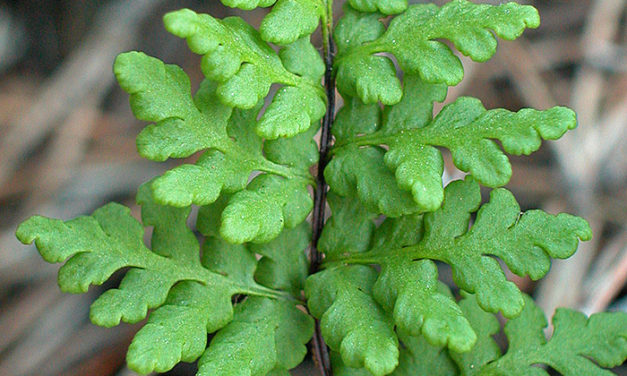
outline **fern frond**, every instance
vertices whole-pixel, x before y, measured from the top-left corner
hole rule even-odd
[[[466,0],[454,0],[439,8],[432,4],[419,4],[413,5],[392,20],[388,29],[378,35],[374,34],[349,47],[339,43],[339,54],[335,64],[338,68],[337,79],[339,90],[351,96],[358,96],[366,103],[382,102],[387,105],[396,104],[402,97],[401,88],[392,62],[389,58],[375,54],[386,52],[394,55],[403,71],[407,74],[419,75],[425,81],[431,83],[444,83],[452,87],[463,79],[463,69],[460,61],[453,53],[448,46],[436,39],[445,39],[451,41],[460,52],[476,61],[486,61],[495,53],[497,42],[494,35],[507,40],[514,40],[527,28],[534,28],[539,26],[539,16],[535,8],[514,3],[509,3],[496,6],[472,3]],[[361,17],[350,16],[342,21],[346,23],[345,29],[360,27],[354,22]]]
[[[567,376],[584,375],[613,375],[613,373],[602,368],[611,368],[621,364],[627,359],[627,314],[620,312],[594,314],[588,318],[582,313],[570,309],[558,308],[552,319],[554,330],[550,340],[545,337],[544,329],[548,324],[544,314],[535,304],[531,298],[525,295],[525,307],[519,316],[506,322],[504,330],[509,343],[506,354],[499,357],[498,347],[490,335],[482,336],[477,348],[466,354],[462,358],[451,354],[462,371],[460,375],[550,375],[537,365],[543,364],[550,366],[561,374]],[[485,312],[478,316],[469,316],[473,327],[478,329],[485,325]],[[461,302],[470,310],[481,312],[472,296],[466,298]],[[499,328],[496,319],[492,316],[492,328]]]
[[[528,275],[535,280],[541,278],[549,270],[551,258],[568,258],[575,252],[578,241],[591,239],[591,229],[583,219],[566,214],[551,215],[535,209],[522,214],[512,194],[503,188],[491,192],[491,201],[479,209],[481,201],[478,184],[469,177],[465,180],[453,182],[445,189],[445,198],[441,209],[424,215],[424,235],[418,244],[401,248],[392,249],[384,247],[347,257],[344,261],[353,262],[376,263],[384,266],[391,265],[397,260],[402,264],[412,264],[413,260],[428,259],[443,261],[452,266],[455,283],[461,288],[471,293],[476,293],[481,307],[491,312],[502,311],[506,317],[513,317],[520,313],[524,305],[521,293],[512,282],[507,281],[497,261],[492,256],[500,257],[513,273],[522,276]],[[471,213],[477,211],[477,221],[468,229]]]
[[[66,262],[59,271],[59,285],[63,291],[75,293],[86,292],[89,286],[103,284],[115,271],[130,267],[118,288],[108,290],[92,304],[90,316],[94,323],[108,327],[118,325],[121,321],[135,323],[145,318],[149,309],[156,308],[146,325],[138,333],[129,349],[128,360],[130,366],[142,373],[167,371],[180,361],[194,361],[202,354],[206,346],[207,334],[217,330],[229,323],[233,317],[232,295],[239,294],[276,298],[284,294],[258,284],[253,277],[257,262],[253,254],[244,248],[225,247],[210,241],[203,248],[203,263],[200,257],[198,240],[186,224],[190,208],[177,208],[158,205],[152,200],[149,185],[143,185],[137,199],[142,206],[143,224],[154,227],[150,250],[143,243],[144,231],[141,224],[130,215],[129,209],[114,203],[97,210],[90,216],[64,221],[35,216],[19,226],[17,233],[18,239],[27,244],[34,241],[42,256],[48,262]]]
[[[516,155],[529,154],[539,149],[543,140],[557,140],[567,131],[576,127],[576,116],[572,110],[562,107],[556,107],[543,111],[524,109],[517,112],[510,112],[502,109],[486,110],[478,99],[463,97],[444,107],[435,119],[431,119],[434,101],[443,101],[446,91],[444,86],[424,83],[417,77],[410,76],[406,78],[403,100],[395,106],[386,107],[382,114],[377,114],[377,109],[367,105],[355,105],[356,98],[342,109],[342,121],[338,122],[336,134],[341,135],[335,150],[336,157],[330,164],[325,174],[332,188],[342,196],[352,189],[344,180],[356,180],[358,196],[372,210],[391,216],[397,216],[399,212],[380,204],[377,209],[373,203],[389,200],[398,201],[402,195],[395,192],[393,185],[385,190],[367,189],[360,187],[359,179],[370,181],[375,180],[388,182],[393,178],[401,190],[411,192],[415,206],[403,205],[407,210],[420,211],[433,211],[440,207],[443,197],[442,177],[443,161],[440,151],[435,147],[445,147],[451,151],[454,163],[460,169],[469,173],[482,184],[491,187],[498,187],[508,183],[512,173],[510,162],[494,140],[499,140],[505,152]],[[374,176],[376,168],[367,166],[368,172],[360,170],[366,163],[366,156],[384,154],[385,165],[395,173],[393,177],[385,168]],[[380,124],[380,126],[353,130],[344,126],[344,118],[353,120],[370,119],[364,124]],[[362,147],[367,145],[388,145],[387,152],[377,148],[370,150]],[[371,162],[383,169],[379,160]]]
[[[234,193],[222,226],[222,236],[232,242],[267,241],[278,235],[284,226],[293,227],[303,221],[311,209],[313,203],[306,187],[312,183],[308,168],[317,161],[317,150],[312,138],[318,127],[310,127],[311,119],[306,120],[309,130],[294,138],[264,141],[250,129],[258,124],[256,119],[261,108],[260,104],[251,110],[234,109],[221,103],[218,97],[216,84],[208,80],[203,81],[195,98],[191,97],[189,80],[180,68],[166,64],[144,54],[132,52],[118,56],[114,69],[122,87],[131,94],[131,106],[138,119],[153,121],[138,137],[138,149],[143,156],[159,161],[172,157],[186,157],[198,151],[208,149],[194,165],[186,164],[172,169],[151,183],[154,196],[158,203],[182,207],[193,204],[207,205],[215,201],[221,193]],[[248,186],[248,179],[253,171],[265,171],[264,175],[258,177]],[[260,200],[267,203],[248,207],[245,203],[251,200]],[[245,219],[237,211],[244,204]],[[301,50],[307,46],[307,41],[294,48]],[[292,62],[290,66],[299,68],[298,63]],[[275,220],[266,223],[265,216]],[[319,69],[314,67],[310,69],[319,74]],[[240,225],[249,229],[241,232]],[[303,67],[299,67],[302,72],[308,71]],[[170,98],[170,102],[164,102],[164,98]]]
[[[261,100],[267,96],[271,85],[275,83],[284,85],[264,114],[257,128],[257,132],[265,138],[274,139],[283,136],[292,136],[308,129],[311,123],[321,119],[325,111],[325,97],[318,77],[317,81],[309,76],[303,76],[290,72],[283,64],[278,54],[262,39],[256,30],[239,18],[234,17],[218,20],[206,14],[199,14],[187,9],[168,13],[164,18],[165,26],[174,35],[187,39],[190,49],[195,53],[202,55],[202,71],[208,79],[218,82],[216,92],[221,101],[227,105],[244,109],[251,109]],[[296,119],[285,124],[278,121],[282,119]],[[301,106],[305,106],[306,112],[301,112]],[[307,42],[300,42],[294,41],[300,45]]]
[[[476,62],[487,61],[496,51],[497,37],[511,41],[540,22],[534,7],[510,3],[494,6],[454,0],[445,5],[409,4],[407,0],[349,0],[333,33],[332,0],[221,0],[225,5],[245,9],[272,7],[257,30],[238,17],[218,19],[186,9],[165,14],[165,29],[186,40],[192,52],[202,55],[201,68],[205,78],[193,95],[190,80],[182,69],[136,51],[118,56],[113,69],[137,119],[151,122],[136,138],[141,156],[156,161],[197,156],[196,162],[175,167],[140,187],[141,222],[124,205],[108,204],[90,215],[66,221],[34,216],[20,225],[16,235],[25,244],[34,242],[45,261],[62,264],[58,279],[61,290],[78,294],[107,281],[114,273],[126,271],[118,287],[105,291],[91,306],[90,319],[106,327],[147,320],[135,335],[126,357],[130,367],[140,373],[167,372],[179,362],[198,361],[198,375],[285,376],[304,359],[316,326],[329,346],[334,375],[345,376],[545,375],[542,364],[565,374],[607,375],[627,358],[627,315],[618,312],[586,316],[568,309],[558,310],[553,319],[554,335],[545,339],[546,318],[529,298],[507,279],[497,258],[515,274],[538,280],[548,272],[552,258],[567,259],[592,233],[586,221],[568,214],[551,215],[535,209],[523,213],[512,194],[503,188],[513,174],[507,154],[529,154],[539,149],[543,140],[555,140],[577,125],[574,112],[561,106],[545,110],[486,110],[478,99],[463,97],[447,105],[434,117],[434,102],[444,102],[448,87],[463,79],[462,65],[445,41]],[[439,148],[449,149],[454,165],[470,175],[443,188],[444,161]],[[449,265],[462,299],[457,301],[450,288],[438,280],[438,262]],[[504,356],[493,337],[501,329],[495,312],[509,318],[504,330],[510,344]],[[324,38],[335,37],[337,56],[331,40],[324,40],[325,62],[310,41],[320,22]],[[335,78],[344,104],[333,120]],[[306,220],[314,205],[309,188],[317,188],[313,230]],[[481,205],[480,184],[493,188],[489,202]],[[194,204],[199,206],[195,232],[187,225]],[[326,188],[332,215],[323,228]],[[323,117],[321,137],[325,144],[319,151],[315,140]],[[144,226],[153,228],[149,247],[144,242]],[[336,138],[332,150],[326,155],[328,131]],[[325,179],[311,177],[316,162]],[[311,241],[311,266],[305,254]]]
[[[384,164],[385,151],[381,148],[360,148],[354,144],[334,151],[334,157],[328,165],[324,172],[325,178],[334,192],[342,196],[347,196],[356,193],[364,206],[369,210],[375,213],[381,213],[391,217],[395,217],[419,212],[420,208],[414,201],[410,193],[399,188],[394,175]]]
[[[309,264],[305,252],[311,237],[311,226],[305,222],[298,226],[292,229],[287,229],[281,232],[279,236],[270,242],[262,244],[251,244],[249,248],[251,252],[261,256],[255,274],[255,279],[265,286],[275,289],[290,292],[294,296],[299,297],[301,292],[304,288],[304,284],[307,277]]]

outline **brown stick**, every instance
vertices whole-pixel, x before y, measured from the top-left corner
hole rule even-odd
[[[133,46],[141,22],[151,11],[163,1],[137,0],[119,0],[108,5],[101,11],[95,25],[80,48],[76,50],[41,89],[41,93],[27,112],[19,117],[0,141],[0,186],[4,185],[11,177],[31,150],[43,140],[50,130],[66,118],[89,95],[103,97],[113,81],[112,74],[102,74],[109,71],[115,55]]]
[[[586,302],[582,305],[582,310],[588,315],[605,310],[619,293],[624,286],[627,279],[627,231],[625,231],[605,249],[605,253],[617,256],[612,258],[606,267],[600,270],[589,278],[590,282],[584,290],[589,291]]]

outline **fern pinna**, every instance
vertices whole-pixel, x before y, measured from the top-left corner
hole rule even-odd
[[[538,280],[548,272],[552,258],[568,258],[592,234],[585,220],[568,214],[551,215],[538,210],[522,211],[511,193],[503,188],[513,174],[506,154],[526,155],[537,150],[543,140],[555,140],[577,125],[574,112],[561,106],[545,110],[486,110],[479,100],[462,96],[433,116],[434,102],[444,102],[448,88],[463,80],[463,67],[449,45],[476,62],[487,61],[496,51],[497,37],[511,41],[540,22],[534,7],[510,3],[494,6],[455,0],[441,7],[430,4],[408,5],[407,0],[348,0],[335,26],[332,0],[221,0],[225,5],[245,9],[272,7],[257,31],[237,16],[218,19],[186,9],[164,15],[166,30],[186,40],[192,52],[202,55],[201,68],[205,78],[193,96],[189,77],[179,68],[137,51],[119,55],[113,69],[120,85],[129,95],[135,117],[151,123],[136,138],[140,155],[156,162],[203,152],[194,164],[183,164],[142,185],[136,199],[141,208],[141,222],[131,216],[129,209],[113,202],[86,216],[67,221],[34,216],[18,227],[17,236],[24,244],[34,242],[45,261],[64,264],[58,272],[60,289],[77,294],[106,281],[116,270],[128,269],[118,288],[106,291],[91,305],[91,321],[107,327],[149,319],[132,340],[127,357],[129,366],[140,373],[165,372],[180,362],[198,361],[198,375],[286,375],[303,361],[312,336],[314,355],[322,374],[344,375],[548,375],[545,365],[565,375],[605,375],[627,358],[627,314],[601,313],[588,317],[569,309],[559,309],[552,319],[554,331],[550,339],[545,338],[546,318],[533,301],[507,279],[497,258],[515,274]],[[442,148],[450,150],[454,164],[468,175],[443,187]],[[450,266],[459,295],[439,281],[436,261]],[[491,337],[502,329],[494,314],[503,314],[509,346],[504,352]],[[320,24],[324,43],[324,60],[309,40]],[[203,240],[187,225],[192,205],[200,206],[195,226]],[[344,103],[335,116],[335,83]],[[480,185],[494,188],[482,206]],[[322,229],[326,198],[333,213]],[[149,248],[143,241],[146,226],[153,229]],[[327,155],[329,131],[335,140]],[[314,140],[322,126],[322,146]],[[325,174],[311,175],[315,164]],[[307,220],[314,207],[312,227]]]

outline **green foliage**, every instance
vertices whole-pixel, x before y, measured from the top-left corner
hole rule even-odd
[[[273,288],[291,292],[295,296],[299,295],[304,286],[304,282],[307,277],[308,271],[308,262],[304,251],[308,246],[311,236],[311,230],[308,224],[304,223],[293,229],[284,231],[275,239],[267,243],[251,245],[250,250],[254,253],[262,256],[255,272],[255,279],[266,286]]]
[[[501,311],[507,317],[513,317],[519,314],[524,305],[521,293],[512,282],[507,281],[499,264],[491,255],[501,258],[512,272],[521,276],[529,275],[535,281],[548,272],[551,258],[567,258],[575,252],[578,239],[587,240],[591,237],[591,231],[585,220],[566,214],[550,215],[538,210],[533,210],[523,213],[510,192],[502,188],[491,191],[490,202],[480,207],[481,199],[478,185],[471,177],[465,180],[453,182],[447,186],[442,207],[434,212],[424,215],[424,233],[417,243],[388,244],[384,241],[366,252],[344,255],[335,259],[350,263],[376,263],[383,266],[378,284],[385,286],[380,296],[388,302],[381,301],[381,305],[397,310],[404,306],[402,290],[410,297],[415,297],[419,290],[427,289],[428,294],[438,293],[435,286],[429,286],[428,280],[437,281],[437,270],[427,259],[439,260],[452,266],[454,282],[461,288],[471,293],[476,293],[481,307],[491,312]],[[473,212],[477,212],[476,221],[469,230],[468,226]],[[447,300],[438,299],[441,303],[424,304],[430,307],[437,307]],[[459,345],[454,348],[463,352],[468,346]],[[441,318],[449,316],[439,311],[435,316]],[[434,329],[434,335],[443,335],[444,331]],[[415,303],[409,308],[421,310]],[[398,317],[397,324],[403,327],[403,322]],[[462,330],[452,330],[458,335],[462,335]],[[421,317],[413,313],[409,317]],[[425,333],[428,339],[435,340]]]
[[[540,147],[542,139],[553,140],[560,138],[566,131],[576,126],[576,115],[568,108],[558,107],[543,111],[524,109],[515,113],[500,109],[487,111],[477,99],[463,97],[444,107],[435,119],[431,119],[434,101],[443,101],[447,89],[441,84],[428,84],[413,76],[407,76],[402,101],[381,111],[377,106],[354,104],[360,100],[355,98],[349,106],[343,108],[337,121],[338,148],[334,159],[325,173],[331,187],[342,196],[354,190],[349,181],[353,181],[359,196],[365,205],[372,208],[374,203],[379,203],[379,212],[391,216],[420,211],[433,211],[440,207],[443,197],[442,179],[443,163],[441,152],[435,147],[444,147],[451,151],[454,163],[460,170],[469,172],[483,185],[493,187],[505,185],[510,179],[512,172],[508,159],[493,140],[500,140],[503,150],[514,155],[529,154]],[[374,125],[363,129],[344,129],[349,122],[344,118]],[[386,201],[398,203],[406,212],[382,203]],[[388,151],[377,148],[362,148],[367,145],[388,145]],[[410,192],[415,204],[407,203],[408,195],[402,191]],[[384,182],[394,188],[385,187],[374,182]],[[368,189],[364,184],[375,185],[376,188]],[[381,158],[388,168],[382,167]]]
[[[288,302],[252,297],[236,307],[233,319],[228,325],[218,332],[211,342],[207,350],[199,360],[199,371],[197,375],[205,376],[216,375],[266,375],[273,370],[285,372],[301,363],[306,353],[305,345],[309,340],[313,332],[313,323],[311,318]]]
[[[623,313],[598,313],[588,317],[574,310],[561,308],[557,310],[552,320],[554,328],[551,338],[547,340],[543,330],[547,325],[546,317],[529,296],[525,296],[525,308],[519,316],[507,322],[504,330],[510,344],[505,355],[499,357],[500,351],[490,334],[500,331],[497,320],[481,311],[473,297],[469,296],[464,301],[467,311],[475,311],[474,315],[469,315],[473,327],[478,329],[487,325],[491,329],[481,336],[477,347],[463,357],[451,356],[461,369],[461,375],[550,375],[539,364],[549,365],[561,374],[568,376],[583,375],[611,375],[612,373],[601,368],[611,368],[621,364],[627,356],[627,316]]]
[[[175,35],[186,39],[191,50],[203,56],[201,67],[204,74],[210,80],[218,82],[216,94],[225,105],[246,109],[251,109],[268,94],[272,83],[285,85],[283,94],[275,97],[276,105],[264,113],[265,118],[284,118],[294,116],[302,118],[296,108],[287,106],[298,98],[309,106],[308,119],[312,121],[320,120],[324,113],[320,113],[320,108],[324,107],[324,98],[318,82],[309,75],[301,76],[291,72],[285,67],[277,53],[262,39],[256,30],[239,18],[234,17],[218,20],[206,14],[199,14],[187,9],[169,13],[164,18],[166,28]],[[298,128],[290,128],[276,129],[280,124],[271,125],[263,122],[256,128],[259,134],[268,138],[276,138],[280,136],[292,136],[308,128],[310,123],[298,124]]]
[[[374,375],[385,375],[391,373],[398,364],[399,349],[393,321],[375,301],[372,296],[372,290],[377,274],[371,267],[357,265],[348,267],[327,270],[309,277],[305,289],[310,310],[314,317],[321,319],[322,334],[332,350],[341,352],[342,361],[349,367],[358,368],[365,368]]]
[[[152,201],[149,185],[142,185],[137,202],[142,205],[143,225],[154,226],[150,250],[143,245],[143,226],[130,215],[130,210],[114,202],[98,210],[91,216],[65,221],[35,216],[19,226],[17,236],[24,243],[35,242],[43,258],[49,262],[66,262],[59,271],[59,285],[63,291],[74,293],[85,292],[90,284],[102,284],[117,270],[130,267],[118,289],[107,290],[92,304],[90,318],[96,324],[108,327],[117,325],[122,321],[133,323],[143,320],[149,309],[155,309],[145,326],[138,332],[130,346],[127,359],[131,367],[141,373],[167,371],[180,361],[194,361],[202,355],[201,362],[207,369],[222,370],[221,374],[232,374],[245,363],[255,362],[251,374],[265,374],[276,367],[288,369],[297,365],[305,355],[303,344],[311,337],[312,325],[310,318],[294,308],[292,303],[281,303],[275,300],[281,293],[258,284],[253,277],[257,263],[253,253],[242,246],[233,246],[211,238],[203,245],[203,258],[201,263],[198,240],[186,224],[190,209],[161,206]],[[281,346],[302,347],[289,359],[277,360],[276,355],[264,355],[263,359],[256,359],[258,349],[265,348],[267,340],[274,340],[278,353]],[[251,321],[266,325],[267,331],[257,343],[251,343],[248,337],[243,338],[232,330]],[[274,278],[302,285],[305,275],[294,276],[286,265],[272,265]],[[219,343],[226,341],[235,347],[250,346],[255,350],[236,359],[225,359],[219,354],[229,350]],[[257,311],[260,307],[282,319],[280,324],[250,314],[250,310]],[[256,296],[237,306],[234,314],[231,297],[237,294]],[[302,239],[283,239],[283,247],[303,250]],[[219,333],[207,349],[207,333]]]
[[[569,258],[580,241],[592,237],[586,221],[568,214],[551,215],[538,210],[522,211],[511,193],[503,188],[513,174],[506,154],[526,155],[538,150],[543,140],[555,140],[577,125],[574,112],[559,106],[544,111],[485,109],[478,99],[462,97],[447,105],[434,117],[434,102],[444,102],[448,88],[464,77],[460,61],[442,40],[450,41],[458,51],[476,61],[486,61],[496,52],[496,37],[513,40],[527,28],[538,27],[539,17],[535,8],[511,3],[494,6],[454,0],[441,7],[425,4],[408,5],[408,0],[348,0],[334,30],[331,0],[221,0],[224,5],[241,8],[272,7],[257,30],[236,16],[221,20],[185,9],[165,14],[165,29],[184,40],[200,56],[204,78],[195,94],[184,70],[139,52],[122,53],[115,61],[114,72],[120,85],[130,96],[130,107],[137,118],[151,123],[136,137],[139,154],[153,161],[193,157],[195,161],[174,168],[139,187],[140,223],[126,207],[112,202],[90,215],[66,221],[35,216],[18,226],[17,237],[26,244],[34,242],[45,261],[61,264],[58,283],[63,292],[80,293],[125,271],[118,288],[107,289],[91,306],[90,317],[95,324],[108,327],[147,320],[131,342],[126,360],[139,373],[165,372],[180,362],[198,361],[198,375],[285,376],[304,359],[316,318],[329,350],[335,376],[547,375],[538,365],[547,365],[565,375],[606,375],[627,358],[627,314],[602,312],[589,318],[569,309],[559,309],[553,318],[554,336],[545,339],[546,319],[529,297],[507,280],[497,257],[515,274],[537,280],[548,272],[552,258]],[[336,80],[343,101],[330,130],[327,120],[321,125],[336,138],[323,174],[330,187],[328,201],[332,214],[323,228],[312,228],[306,220],[314,205],[310,188],[318,186],[311,173],[320,156],[316,141],[321,119],[331,107],[321,83],[326,71],[326,85]],[[323,38],[333,37],[338,53],[323,60],[309,40],[320,24]],[[470,175],[443,187],[443,147],[451,153],[454,165]],[[445,264],[452,268],[454,282],[463,297],[459,302],[450,287],[439,281],[439,267]],[[495,312],[509,319],[504,329],[510,345],[504,355],[492,337],[501,330]],[[310,265],[305,251],[311,243],[326,255],[323,263]],[[483,206],[479,184],[493,189]],[[189,225],[193,205],[199,206],[195,228]],[[144,242],[144,226],[152,229],[149,247]],[[334,51],[326,39],[322,49]]]
[[[225,211],[221,229],[222,236],[232,242],[267,241],[277,236],[284,226],[293,227],[304,221],[313,204],[306,186],[312,182],[307,169],[318,160],[311,137],[317,126],[294,138],[265,141],[250,130],[265,121],[263,116],[258,123],[256,119],[261,109],[259,105],[250,110],[234,109],[220,102],[218,85],[208,80],[203,81],[195,97],[191,97],[189,80],[182,70],[141,53],[131,52],[119,56],[115,63],[114,70],[122,88],[131,94],[131,107],[138,118],[156,122],[143,130],[138,137],[138,149],[143,156],[159,161],[172,157],[187,157],[196,152],[208,149],[193,165],[187,164],[175,168],[156,179],[152,185],[155,198],[161,204],[183,207],[193,204],[207,205],[215,201],[222,192],[235,193]],[[294,51],[284,54],[291,67],[302,72],[309,71],[295,62],[288,56]],[[266,172],[247,185],[249,177],[254,170]],[[295,49],[302,50],[311,43],[300,41]],[[314,64],[308,67],[317,75],[321,74]],[[247,205],[254,200],[256,205]]]
[[[388,15],[400,13],[404,11],[407,7],[407,0],[387,0],[389,1],[381,0],[349,0],[348,3],[355,9],[362,12],[379,12]]]
[[[407,336],[422,336],[435,347],[445,346],[458,354],[472,350],[478,335],[473,329],[466,314],[438,283],[438,271],[432,260],[439,260],[452,266],[454,282],[464,290],[476,294],[480,308],[492,312],[500,311],[507,317],[515,317],[524,309],[523,295],[512,282],[507,281],[499,264],[492,256],[500,257],[512,272],[521,276],[528,275],[533,279],[539,279],[549,270],[551,257],[567,258],[575,251],[578,239],[587,240],[591,235],[589,225],[579,218],[565,214],[554,216],[535,210],[522,213],[512,194],[503,188],[492,191],[490,202],[480,207],[481,199],[478,184],[471,178],[449,184],[446,189],[444,201],[440,209],[424,215],[403,216],[397,219],[389,218],[374,231],[373,215],[359,210],[354,199],[345,201],[347,206],[337,208],[324,231],[321,244],[325,248],[331,268],[309,278],[307,283],[325,287],[309,288],[307,297],[314,316],[323,318],[325,308],[336,314],[340,308],[330,305],[337,295],[332,286],[346,287],[348,283],[335,277],[348,267],[340,264],[381,264],[380,274],[368,268],[373,283],[360,287],[362,294],[366,294],[386,312],[390,325]],[[336,239],[356,228],[370,229],[362,232],[358,248],[343,248]],[[346,350],[329,342],[331,349],[340,352],[346,366],[357,368],[364,367],[377,376],[387,372],[347,360]],[[343,325],[349,320],[359,325],[364,308],[360,307],[342,315]],[[477,212],[476,222],[469,230],[468,226],[473,212]],[[367,357],[368,351],[362,348],[360,356]]]
[[[226,6],[240,8],[245,10],[249,10],[259,7],[267,7],[275,5],[269,13],[263,20],[260,27],[260,35],[263,40],[281,45],[292,43],[303,36],[312,34],[316,30],[320,18],[326,17],[324,1],[320,0],[221,0]]]
[[[501,331],[498,319],[480,308],[474,295],[465,295],[459,304],[478,336],[478,341],[470,352],[459,353],[431,344],[422,336],[411,336],[399,331],[398,335],[403,345],[400,352],[399,365],[391,375],[398,376],[446,376],[459,375],[463,376],[550,375],[538,365],[548,365],[564,376],[591,375],[612,375],[613,373],[603,369],[614,367],[622,363],[627,356],[627,316],[623,313],[598,313],[589,317],[570,309],[558,309],[553,317],[554,332],[550,339],[546,338],[543,329],[548,325],[544,315],[529,296],[524,295],[525,307],[520,315],[506,323],[504,330],[509,343],[507,352],[503,355],[493,336]],[[363,368],[353,368],[346,365],[338,353],[332,353],[334,368],[339,376],[369,376],[374,374]]]
[[[539,15],[533,7],[509,3],[496,6],[475,4],[465,0],[454,0],[439,8],[432,4],[418,4],[410,6],[406,11],[393,19],[387,29],[380,26],[378,20],[381,16],[353,15],[340,21],[343,30],[371,27],[371,32],[362,37],[351,39],[339,31],[336,35],[339,52],[336,60],[338,88],[350,96],[357,96],[366,103],[382,102],[388,106],[399,102],[402,96],[401,87],[391,60],[387,57],[375,54],[385,52],[393,54],[406,74],[419,75],[425,81],[431,83],[444,83],[451,86],[460,82],[464,76],[461,63],[447,45],[437,39],[450,40],[460,52],[476,61],[482,62],[487,60],[495,53],[497,44],[494,34],[503,39],[512,40],[518,37],[527,27],[534,28],[539,26]],[[350,1],[361,4],[360,10],[373,11],[373,3],[393,4],[401,2],[365,1]]]
[[[337,151],[325,172],[325,177],[329,184],[336,193],[342,196],[347,196],[356,191],[357,195],[367,209],[377,213],[381,213],[389,216],[396,217],[417,212],[419,208],[412,199],[411,194],[400,189],[395,181],[394,174],[384,165],[384,150],[380,148],[359,148],[354,145]]]

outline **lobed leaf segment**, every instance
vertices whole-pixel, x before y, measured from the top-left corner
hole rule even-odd
[[[477,334],[477,342],[471,351],[464,353],[458,353],[439,345],[433,345],[422,336],[411,336],[399,330],[397,335],[402,342],[398,366],[390,375],[398,376],[402,375],[465,376],[550,375],[542,366],[549,366],[563,375],[572,376],[584,374],[589,375],[612,375],[613,373],[605,369],[620,365],[627,356],[627,316],[623,313],[598,313],[588,317],[574,310],[559,308],[553,317],[554,332],[550,339],[546,338],[543,329],[548,325],[544,315],[529,296],[524,295],[525,307],[520,315],[506,323],[504,331],[509,343],[507,351],[503,355],[493,336],[501,331],[498,319],[493,315],[484,311],[478,304],[475,296],[466,294],[458,304]],[[342,376],[368,376],[374,374],[363,368],[351,368],[336,352],[332,357],[335,374]]]
[[[447,88],[463,78],[462,64],[443,39],[474,61],[486,61],[496,52],[496,36],[509,41],[540,22],[535,8],[511,3],[494,6],[454,0],[441,7],[424,4],[408,5],[407,0],[348,0],[332,36],[338,49],[332,66],[327,67],[309,39],[320,23],[326,37],[333,22],[331,0],[221,0],[225,5],[239,8],[272,7],[257,31],[237,16],[219,19],[185,9],[164,16],[165,29],[186,41],[193,52],[202,55],[201,68],[205,78],[193,95],[189,77],[178,67],[136,51],[119,55],[113,69],[121,88],[130,94],[131,109],[138,119],[151,122],[137,137],[138,152],[154,162],[198,155],[195,163],[181,164],[140,187],[141,223],[124,206],[111,203],[86,216],[67,221],[34,216],[18,227],[17,236],[24,243],[34,242],[45,261],[61,264],[58,283],[64,292],[81,293],[126,268],[119,287],[107,290],[91,305],[91,321],[107,327],[149,319],[133,339],[126,358],[131,368],[141,373],[165,372],[180,362],[198,361],[199,375],[286,375],[303,360],[317,318],[329,349],[335,375],[545,375],[544,364],[565,375],[604,375],[627,358],[627,315],[608,312],[587,317],[568,309],[558,310],[553,319],[555,332],[549,341],[542,334],[547,321],[532,300],[506,279],[497,257],[515,274],[538,280],[548,272],[552,258],[568,258],[592,233],[582,218],[533,210],[522,213],[512,194],[503,187],[513,174],[506,154],[527,155],[540,148],[542,140],[555,140],[577,125],[574,112],[561,106],[545,110],[486,110],[478,99],[462,97],[447,105],[434,117],[434,103],[446,100]],[[309,171],[320,159],[315,137],[328,106],[321,77],[331,68],[344,101],[331,128],[335,141],[324,175],[330,187],[328,199],[332,212],[316,245],[326,255],[321,271],[311,275],[305,251],[312,238],[307,218],[314,204],[308,187],[317,185]],[[469,175],[444,187],[442,148],[450,151],[454,165]],[[458,301],[447,286],[438,280],[438,263],[449,265],[463,298]],[[510,344],[504,355],[491,337],[501,329],[494,312],[509,319],[504,328]],[[492,188],[489,201],[481,206],[480,184]],[[193,204],[198,207],[194,232],[188,224]],[[152,227],[150,246],[144,245],[144,227]]]
[[[452,267],[454,281],[462,290],[475,294],[477,303],[485,312],[500,312],[507,318],[516,318],[526,306],[523,295],[514,284],[506,279],[500,265],[492,256],[498,257],[517,275],[539,279],[548,272],[551,258],[567,258],[575,252],[578,240],[588,240],[591,236],[590,228],[583,219],[566,214],[550,215],[538,210],[523,213],[510,192],[502,188],[492,191],[490,202],[482,206],[479,186],[471,177],[463,181],[455,181],[447,186],[442,207],[434,212],[387,219],[375,230],[371,212],[355,210],[354,199],[345,201],[334,207],[334,215],[353,218],[352,222],[331,222],[332,226],[325,227],[320,246],[327,254],[327,269],[307,279],[306,291],[312,315],[321,319],[322,332],[330,338],[329,346],[340,353],[344,363],[355,368],[363,367],[375,375],[390,374],[399,363],[398,343],[401,336],[422,336],[431,344],[459,353],[470,352],[478,339],[467,316],[438,280],[438,270],[433,260],[444,262]],[[335,238],[355,227],[374,229],[363,233],[361,247],[348,251]],[[382,337],[365,344],[352,338],[360,332],[365,338],[373,338],[373,334],[364,334],[363,330],[371,330],[373,317],[377,317],[388,330],[374,330]],[[343,300],[363,296],[360,302],[347,306]],[[473,227],[468,228],[472,212],[478,212]],[[391,343],[387,352],[377,348],[383,343]],[[373,263],[381,265],[380,273],[370,267]]]
[[[144,230],[141,223],[132,217],[128,208],[115,203],[108,204],[91,215],[67,221],[34,216],[19,226],[17,237],[25,243],[35,242],[43,258],[49,262],[66,262],[59,271],[59,286],[64,292],[77,293],[86,292],[90,284],[100,285],[120,269],[129,268],[117,289],[109,289],[91,305],[90,318],[95,324],[107,327],[118,325],[120,321],[135,323],[145,319],[148,309],[154,309],[144,327],[139,330],[130,346],[127,357],[128,364],[140,373],[165,372],[181,361],[191,362],[199,359],[199,375],[232,374],[245,370],[251,374],[266,374],[274,370],[283,372],[298,365],[306,354],[305,344],[313,333],[313,320],[294,306],[293,298],[285,299],[287,294],[278,290],[292,291],[301,289],[306,276],[307,264],[304,253],[309,231],[306,223],[292,230],[284,231],[279,238],[260,247],[229,244],[219,238],[208,236],[200,249],[198,240],[186,223],[190,209],[158,205],[152,200],[149,185],[145,184],[139,189],[138,202],[142,207],[143,225],[153,226],[151,250],[143,244]],[[274,261],[278,251],[301,267]],[[244,293],[250,297],[233,308],[232,297]],[[208,345],[207,334],[217,332]],[[236,348],[237,356],[224,357]],[[258,262],[255,256],[257,252],[263,256]],[[256,281],[255,277],[260,271],[263,276]]]

